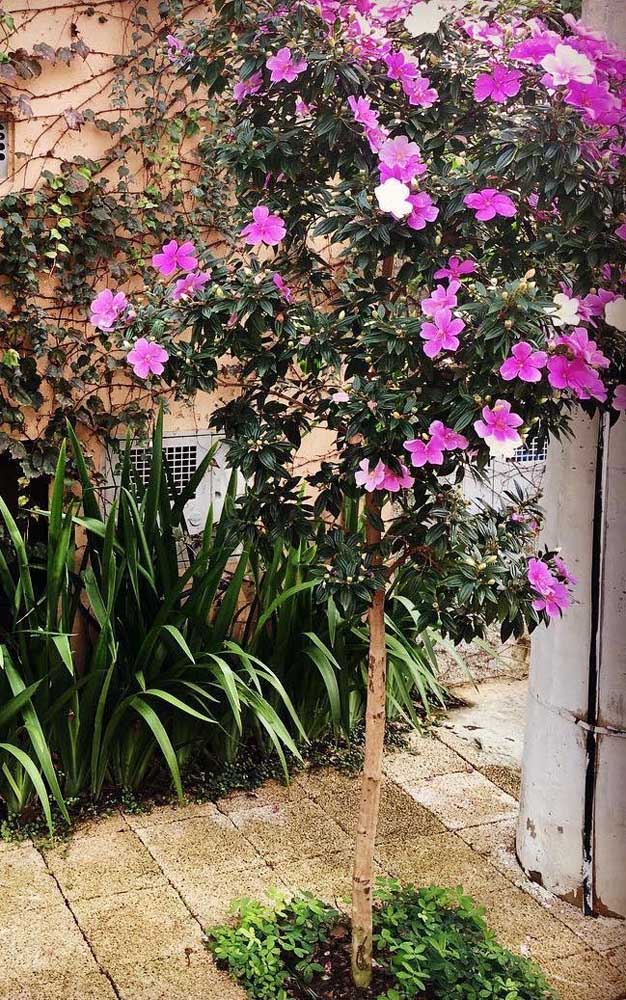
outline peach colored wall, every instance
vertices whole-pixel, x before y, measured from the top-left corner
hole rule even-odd
[[[91,50],[85,59],[76,54],[69,64],[43,62],[41,75],[26,81],[16,81],[31,105],[33,117],[16,119],[12,128],[12,159],[7,180],[0,183],[0,196],[15,190],[36,187],[45,169],[57,171],[61,160],[79,155],[94,159],[104,158],[113,139],[87,121],[79,131],[70,129],[63,112],[69,108],[81,111],[90,109],[100,118],[114,120],[119,116],[115,105],[116,57],[127,55],[134,45],[129,21],[137,5],[126,1],[85,3],[71,2],[50,3],[45,0],[8,0],[4,8],[14,16],[17,34],[11,38],[11,49],[20,46],[30,52],[38,42],[56,48],[67,47],[79,39]],[[173,404],[166,420],[166,432],[190,433],[206,428],[216,397],[200,393],[192,404]],[[131,163],[132,186],[141,191],[148,182],[159,182],[155,170],[137,157]],[[302,461],[309,462],[326,453],[332,444],[328,436],[315,434],[303,450]],[[154,52],[164,52],[165,42],[158,35],[157,3],[152,0],[146,4],[148,18],[155,27]],[[27,418],[27,436],[34,438],[45,419],[45,414],[28,413]],[[206,5],[186,4],[185,16],[206,15]],[[141,111],[141,102],[129,91],[130,110]],[[97,463],[103,463],[103,449],[94,441],[93,450]],[[123,383],[115,390],[122,395],[135,390]],[[54,273],[41,291],[53,292]],[[215,395],[221,399],[237,390],[230,388]],[[190,98],[190,102],[202,104],[199,98]],[[108,398],[105,405],[114,405],[114,399]],[[114,163],[109,173],[115,176]],[[128,106],[123,113],[128,118]],[[167,165],[167,150],[163,151]]]

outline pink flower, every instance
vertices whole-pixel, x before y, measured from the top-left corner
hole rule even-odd
[[[429,108],[439,100],[439,92],[434,88],[430,86],[431,80],[427,77],[419,75],[417,77],[408,81],[403,81],[403,88],[405,93],[409,100],[409,105],[421,107]]]
[[[359,464],[359,470],[355,474],[355,480],[358,485],[364,487],[366,491],[371,493],[377,489],[381,488],[386,474],[386,467],[380,460],[372,470],[368,459],[363,459]]]
[[[332,401],[336,403],[349,402],[350,396],[347,392],[343,390],[339,390],[330,397]]]
[[[567,584],[574,586],[577,584],[578,580],[569,570],[562,558],[558,556],[554,556],[554,565],[558,576]]]
[[[403,444],[404,449],[410,453],[411,463],[414,467],[422,467],[427,464],[438,465],[443,464],[444,458],[444,447],[441,438],[437,437],[432,437],[425,441],[419,438],[408,440]]]
[[[539,611],[544,610],[549,617],[555,617],[560,614],[570,606],[570,598],[566,587],[562,582],[555,581],[550,590],[542,597],[533,600],[532,605],[534,609]]]
[[[409,196],[408,200],[413,207],[412,211],[406,220],[407,226],[414,230],[421,230],[430,222],[435,221],[439,214],[439,210],[434,204],[429,194],[425,192],[420,192]]]
[[[390,80],[396,80],[403,83],[412,79],[419,75],[419,70],[416,63],[406,59],[402,52],[391,52],[383,58],[387,68],[387,75]]]
[[[104,332],[112,329],[120,316],[125,312],[129,305],[126,296],[123,292],[114,293],[111,289],[103,289],[93,300],[90,306],[90,322],[94,327]]]
[[[447,278],[457,279],[464,275],[472,273],[476,270],[476,264],[472,261],[468,259],[462,260],[455,256],[449,258],[447,266],[439,269],[434,274],[435,281]]]
[[[594,340],[590,340],[587,330],[583,327],[577,327],[569,334],[559,335],[556,339],[556,344],[568,346],[571,350],[574,356],[581,359],[594,367],[599,367],[604,368],[609,367],[610,363],[609,359],[598,349],[597,344]]]
[[[613,124],[620,120],[621,113],[621,100],[610,91],[607,82],[600,85],[594,83],[588,84],[574,82],[569,85],[564,97],[565,103],[584,110],[584,119],[601,124]]]
[[[516,378],[526,382],[538,382],[541,378],[541,371],[547,363],[547,352],[535,350],[530,343],[522,341],[513,346],[510,357],[506,359],[500,368],[500,373],[503,379],[509,381]]]
[[[459,344],[458,334],[464,329],[465,323],[458,317],[453,318],[450,308],[443,308],[434,313],[433,323],[423,323],[420,332],[420,337],[425,340],[424,352],[429,358],[434,358],[443,350],[457,351]]]
[[[280,243],[286,234],[286,227],[284,221],[280,216],[272,214],[266,205],[258,205],[252,210],[253,221],[240,231],[247,244],[252,245],[263,243],[269,246],[274,246]]]
[[[457,432],[452,428],[448,427],[437,419],[430,424],[429,429],[433,442],[437,442],[441,447],[443,451],[458,450],[456,449],[465,450],[469,444],[468,439],[463,435]]]
[[[415,143],[411,142],[406,136],[402,135],[392,139],[387,139],[382,145],[378,154],[381,162],[381,183],[392,177],[409,184],[416,176],[426,171],[426,166],[422,163],[419,146]]]
[[[456,293],[460,287],[460,282],[452,280],[446,288],[440,285],[433,290],[428,297],[421,300],[420,305],[423,313],[428,316],[434,316],[437,311],[444,308],[453,309],[458,305]]]
[[[173,64],[188,58],[191,54],[182,41],[172,34],[168,34],[166,37],[167,45],[168,46],[167,51],[168,57]]]
[[[482,420],[474,421],[474,428],[478,436],[485,441],[492,455],[500,457],[512,457],[516,448],[521,447],[522,441],[517,429],[523,424],[522,418],[511,410],[510,402],[498,399],[492,407],[485,406],[482,410]]]
[[[133,347],[127,355],[127,360],[131,365],[136,376],[140,378],[147,378],[150,374],[161,375],[164,369],[164,365],[168,361],[169,355],[167,351],[157,343],[151,342],[141,337],[135,343]]]
[[[380,488],[384,489],[392,493],[394,493],[404,488],[410,488],[414,483],[414,477],[411,476],[407,467],[404,463],[401,463],[401,470],[400,474],[395,473],[387,466],[385,466],[384,477]]]
[[[510,197],[492,188],[485,188],[478,192],[470,193],[464,197],[464,205],[476,211],[476,218],[481,221],[489,221],[497,215],[505,217],[513,217],[516,213],[516,207]]]
[[[245,80],[241,80],[236,83],[233,89],[233,97],[237,103],[242,103],[245,98],[258,92],[261,88],[263,79],[261,70]]]
[[[272,280],[274,285],[287,303],[291,303],[293,300],[293,293],[282,277],[279,273],[274,273]]]
[[[520,42],[513,46],[509,53],[510,58],[535,64],[539,64],[546,55],[553,53],[557,45],[560,43],[561,39],[558,33],[553,31],[545,30]]]
[[[615,410],[622,411],[626,410],[626,384],[620,384],[615,387],[613,398],[611,405]]]
[[[490,73],[483,73],[478,76],[474,85],[474,96],[477,102],[483,102],[488,98],[497,103],[505,103],[509,98],[518,94],[521,88],[522,73],[518,70],[510,69],[504,65],[496,63],[492,67]]]
[[[552,387],[561,390],[569,389],[580,399],[596,398],[601,401],[605,400],[607,396],[606,389],[594,369],[581,358],[568,359],[565,355],[555,355],[548,360],[548,381]]]
[[[295,104],[295,113],[298,118],[303,118],[308,117],[312,114],[314,107],[309,105],[303,100],[301,98],[297,98]]]
[[[282,47],[275,55],[267,58],[266,63],[267,68],[271,71],[270,78],[273,83],[282,82],[280,81],[292,82],[303,72],[307,69],[308,65],[305,59],[294,61],[290,47]]]
[[[348,104],[353,113],[354,119],[357,123],[362,125],[367,129],[376,129],[379,124],[379,117],[378,112],[372,110],[370,100],[365,97],[358,97],[350,96],[348,99]]]
[[[540,63],[550,77],[552,86],[566,85],[573,82],[584,83],[592,83],[594,78],[594,65],[587,57],[568,45],[558,44],[552,53],[548,54],[542,58]]]
[[[186,272],[194,270],[197,266],[196,250],[192,241],[186,241],[179,246],[176,240],[172,240],[162,246],[161,251],[152,256],[152,265],[162,276],[169,276],[179,269]]]
[[[626,240],[626,222],[617,227],[615,231],[615,235],[622,240]]]
[[[531,558],[529,561],[527,575],[531,587],[539,594],[544,594],[548,592],[555,582],[554,578],[547,564],[541,560],[536,558]]]
[[[211,278],[212,273],[210,270],[206,272],[191,272],[184,277],[177,280],[170,294],[172,301],[176,302],[184,298],[191,297],[195,292],[200,290]]]

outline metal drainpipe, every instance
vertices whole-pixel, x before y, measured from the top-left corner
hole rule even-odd
[[[591,577],[591,640],[589,654],[588,694],[586,752],[586,766],[584,790],[583,853],[582,886],[583,890],[583,910],[586,915],[595,915],[594,854],[594,838],[597,740],[597,731],[599,708],[600,675],[602,660],[602,630],[604,574],[604,560],[606,541],[606,519],[605,502],[607,487],[610,426],[610,416],[606,412],[598,422],[593,522]]]

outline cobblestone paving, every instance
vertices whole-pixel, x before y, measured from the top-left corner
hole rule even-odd
[[[253,794],[235,794],[213,805],[165,806],[141,815],[114,814],[79,828],[68,841],[51,844],[0,844],[0,1000],[242,1000],[242,992],[215,967],[203,944],[203,929],[226,918],[232,898],[264,895],[272,886],[286,890],[305,889],[337,902],[349,892],[352,841],[358,797],[358,781],[329,770],[303,773],[288,789],[271,782]],[[378,870],[416,883],[461,884],[486,908],[487,920],[506,946],[535,958],[565,1000],[622,1000],[626,995],[626,922],[607,919],[590,920],[524,878],[515,858],[513,843],[516,800],[465,757],[437,738],[414,737],[409,751],[388,756],[376,858]]]

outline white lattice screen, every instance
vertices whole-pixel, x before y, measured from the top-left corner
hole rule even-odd
[[[221,512],[231,472],[224,462],[225,448],[221,447],[216,453],[213,466],[205,474],[194,495],[185,506],[185,518],[190,534],[197,534],[203,530],[210,505],[213,504],[214,518],[218,518]],[[215,442],[215,438],[206,431],[195,434],[175,434],[163,436],[163,451],[176,492],[180,493],[187,485],[209,449]],[[131,459],[138,476],[145,485],[148,480],[150,467],[151,449],[147,446],[136,446],[131,451]],[[120,458],[119,454],[110,459],[108,479],[112,493],[117,482]],[[120,442],[120,451],[124,443]]]

